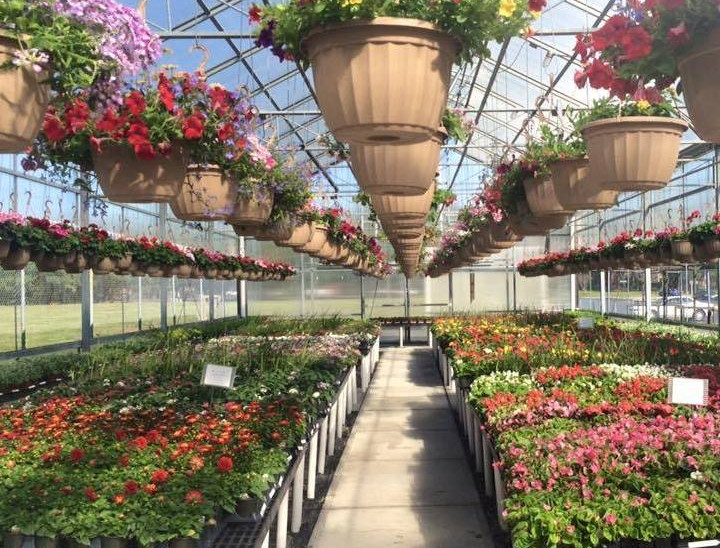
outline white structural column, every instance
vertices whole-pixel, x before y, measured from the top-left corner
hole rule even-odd
[[[404,548],[487,548],[494,545],[484,518],[468,461],[430,348],[407,348],[386,349],[353,428],[309,545],[313,548],[387,548],[395,545]]]

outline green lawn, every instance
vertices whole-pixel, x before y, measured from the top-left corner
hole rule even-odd
[[[81,337],[81,308],[79,304],[28,305],[26,309],[26,344],[28,348],[66,342],[78,341]],[[95,303],[94,308],[94,332],[97,337],[138,331],[138,309],[136,301],[123,304],[119,303]],[[17,321],[17,346],[20,347],[20,307],[0,306],[0,352],[16,350],[16,337],[15,333]],[[142,329],[149,329],[158,326],[160,321],[160,303],[144,301],[142,305]],[[181,303],[176,307],[177,323],[186,323],[199,321],[198,310],[194,303],[188,303],[183,311]],[[228,314],[235,314],[235,308],[228,306]],[[168,307],[169,321],[172,322],[172,309]]]

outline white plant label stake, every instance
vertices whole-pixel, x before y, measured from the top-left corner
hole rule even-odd
[[[585,330],[589,329],[593,329],[595,325],[595,322],[593,317],[582,317],[578,319],[578,328],[581,329]]]
[[[668,380],[668,403],[679,405],[689,405],[704,406],[708,404],[709,384],[708,379],[673,377]]]
[[[233,388],[236,374],[236,368],[234,367],[211,364],[205,364],[201,381],[202,385],[229,389]]]

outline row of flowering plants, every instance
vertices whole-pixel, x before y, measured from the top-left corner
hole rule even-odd
[[[260,328],[270,333],[287,327],[282,319],[276,329],[271,322],[258,326],[251,320],[216,339],[196,340],[188,330],[175,331],[151,352],[135,353],[128,343],[125,359],[118,349],[99,359],[104,366],[75,371],[74,381],[32,395],[21,402],[0,407],[0,528],[9,542],[31,536],[53,546],[65,539],[82,546],[96,539],[150,546],[166,542],[191,542],[221,529],[231,516],[244,515],[250,501],[263,499],[280,474],[284,473],[298,445],[335,394],[343,374],[357,362],[366,328],[360,324],[343,326],[353,334],[328,334],[323,321],[303,321],[302,330],[311,333],[292,337],[244,336]],[[203,364],[210,362],[236,367],[235,386],[220,393],[199,385]]]
[[[24,268],[32,260],[40,271],[49,272],[64,270],[69,273],[78,273],[91,268],[96,274],[147,275],[155,277],[167,277],[223,279],[282,280],[295,274],[295,268],[285,264],[226,254],[204,248],[191,248],[153,237],[141,237],[135,238],[111,234],[96,225],[77,228],[68,221],[52,222],[47,219],[24,217],[15,213],[0,214],[0,264],[3,268],[18,270]]]
[[[586,246],[562,252],[555,252],[525,260],[517,265],[518,272],[525,277],[542,276],[559,276],[607,268],[628,269],[636,269],[662,265],[673,265],[712,261],[720,257],[720,215],[716,214],[709,219],[692,226],[702,215],[696,209],[684,222],[685,228],[669,227],[658,232],[637,230],[632,233],[625,231],[607,241],[601,241],[592,246]]]
[[[709,337],[661,333],[605,321],[590,330],[576,330],[573,318],[567,315],[522,314],[438,319],[433,328],[458,377],[465,378],[469,401],[475,408],[497,456],[495,464],[505,488],[504,516],[510,528],[514,548],[607,546],[630,541],[652,542],[667,539],[710,539],[720,534],[720,521],[716,509],[720,499],[715,483],[719,447],[716,441],[720,407],[720,375],[716,366],[699,366],[695,363],[717,363],[720,355],[716,341]],[[702,408],[667,404],[667,378],[674,376],[704,378],[709,380],[709,405]]]

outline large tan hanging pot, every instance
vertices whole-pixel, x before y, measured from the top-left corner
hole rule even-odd
[[[392,217],[396,219],[414,219],[422,221],[424,224],[430,210],[434,196],[436,187],[434,180],[430,187],[424,194],[416,196],[402,196],[393,194],[377,195],[371,195],[371,201],[374,209],[378,216],[385,218]]]
[[[600,188],[619,191],[649,191],[665,187],[671,179],[677,163],[682,134],[688,127],[684,121],[674,118],[646,116],[632,116],[594,121],[586,125],[582,131],[587,146],[591,176]]]
[[[230,214],[235,206],[237,195],[236,183],[217,166],[204,166],[192,164],[188,167],[184,182],[179,192],[170,202],[170,206],[173,212],[178,219],[197,222],[224,219]]]
[[[559,201],[555,192],[555,187],[550,177],[537,177],[535,178],[526,178],[523,182],[527,202],[531,212],[537,217],[542,217],[548,215],[570,215],[575,211],[566,209]]]
[[[323,225],[315,225],[312,237],[306,244],[295,248],[296,251],[313,254],[319,251],[327,242],[328,227]]]
[[[720,27],[716,26],[701,44],[678,62],[678,67],[681,79],[682,92],[694,130],[703,140],[713,143],[720,143],[720,105],[717,99],[720,86],[720,70],[718,70],[718,58],[720,58]]]
[[[328,127],[341,142],[373,144],[418,142],[430,138],[437,128],[447,102],[451,80],[451,69],[460,50],[460,42],[427,21],[405,18],[379,17],[371,20],[355,20],[313,30],[302,43],[311,62],[318,103]]]
[[[13,38],[3,35],[0,30],[0,65],[9,65],[0,71],[0,110],[3,114],[0,118],[0,153],[22,153],[30,146],[41,129],[50,96],[50,86],[46,83],[50,75],[46,69],[37,74],[30,66],[15,67],[11,63],[20,51],[18,42]]]
[[[327,239],[322,247],[317,251],[313,253],[309,253],[310,255],[323,260],[331,259],[337,255],[338,250],[336,244],[328,239]]]
[[[234,225],[238,225],[242,227],[258,227],[266,223],[271,215],[274,202],[274,195],[271,193],[254,193],[250,195],[238,194],[236,202],[232,211],[227,218],[227,222]]]
[[[372,196],[394,195],[405,196],[424,196],[433,184],[438,168],[442,143],[444,142],[445,134],[437,131],[433,137],[418,143],[403,145],[354,145],[350,146],[351,167],[359,186],[368,194]]]
[[[589,162],[586,158],[578,158],[559,161],[549,165],[557,198],[563,207],[568,210],[594,210],[610,208],[617,203],[618,191],[606,190],[598,186],[591,176]]]
[[[303,246],[309,242],[314,234],[315,228],[314,223],[304,223],[294,228],[290,237],[284,240],[276,240],[276,244],[281,247],[291,247],[295,248]]]
[[[284,219],[270,225],[263,226],[257,233],[255,237],[258,241],[269,241],[286,240],[291,237],[295,226],[291,220],[287,219]]]
[[[523,236],[515,233],[512,229],[507,221],[504,220],[498,223],[493,223],[489,226],[490,234],[494,243],[498,246],[508,248],[512,247],[522,240]]]
[[[181,141],[174,141],[170,153],[166,155],[159,154],[152,160],[139,159],[129,145],[116,143],[104,144],[102,152],[92,151],[93,163],[98,182],[106,197],[112,201],[122,203],[157,203],[170,202],[175,199],[180,192],[186,176],[188,157],[187,150]]]

